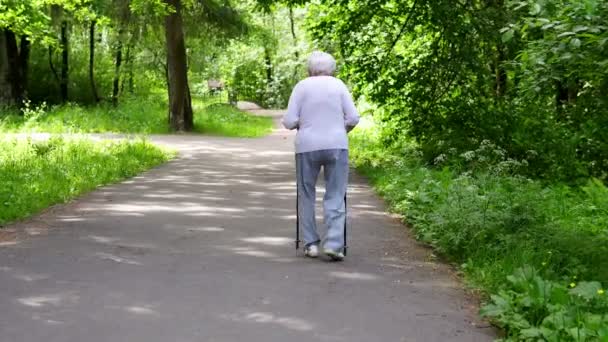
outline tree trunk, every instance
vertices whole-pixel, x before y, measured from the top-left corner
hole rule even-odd
[[[6,29],[0,32],[1,37],[0,42],[0,103],[11,105],[17,104],[21,106],[26,97],[27,82],[29,57],[30,51],[30,42],[27,36],[21,36],[19,47],[17,44],[17,39],[14,33],[10,29]]]
[[[126,54],[124,62],[124,68],[126,68],[126,73],[127,73],[126,77],[122,80],[120,93],[124,92],[125,85],[126,83],[128,91],[132,94],[134,91],[133,73],[132,48],[133,43],[131,39],[127,46],[126,50]]]
[[[300,63],[299,62],[300,56],[298,48],[298,41],[295,28],[295,23],[293,11],[293,8],[290,4],[289,9],[289,15],[291,32],[294,45],[295,49],[294,50],[294,56],[296,61],[294,69],[292,78],[295,83],[296,83],[298,74],[299,68]]]
[[[60,79],[56,69],[54,66],[53,61],[53,50],[52,46],[49,46],[48,49],[49,66],[58,84],[59,82],[60,84]]]
[[[264,54],[266,73],[267,81],[268,85],[270,85],[272,81],[273,75],[273,71],[271,55],[270,51],[267,47],[264,50]]]
[[[27,97],[28,91],[29,64],[29,60],[31,47],[31,43],[28,36],[22,36],[21,38],[19,54],[20,84],[21,82],[20,91],[21,89],[20,99],[24,101]]]
[[[89,37],[89,66],[89,75],[91,87],[93,98],[96,103],[100,101],[98,93],[94,76],[94,69],[95,47],[95,34],[96,20],[92,20],[90,24]]]
[[[190,94],[188,84],[185,44],[183,30],[183,24],[181,14],[181,0],[166,0],[164,1],[176,10],[165,18],[165,31],[167,51],[167,56],[168,78],[169,84],[168,88],[169,98],[169,118],[170,126],[173,131],[191,131],[193,128],[193,117]]]
[[[578,81],[564,80],[566,81],[556,81],[556,104],[557,112],[561,120],[565,120],[567,112],[566,108],[567,106],[575,104],[577,98],[579,86]]]
[[[120,82],[120,72],[122,61],[122,42],[119,40],[117,44],[115,59],[115,72],[113,81],[112,102],[114,105],[118,105],[119,86]],[[121,36],[121,34],[118,35]]]
[[[61,98],[63,102],[67,102],[68,98],[69,70],[69,61],[68,30],[68,22],[64,20],[61,24],[61,34],[62,58],[61,72],[60,85],[60,90]]]
[[[292,6],[289,6],[289,16],[291,32],[293,41],[295,46],[297,47],[298,43],[298,41],[295,28],[295,22],[294,17],[293,10]],[[299,60],[299,52],[297,48],[294,51],[294,53],[296,60]]]
[[[504,51],[505,47],[502,43],[498,43],[496,47],[497,51],[497,55],[495,63],[495,94],[497,99],[501,99],[505,96],[507,89],[507,83],[508,79],[507,73],[504,66],[504,62],[506,58]]]
[[[11,82],[11,74],[12,68],[10,64],[10,57],[6,31],[2,30],[0,33],[0,105],[14,105],[15,101],[15,96],[13,90],[13,85]]]
[[[22,89],[20,73],[19,51],[18,50],[17,41],[14,33],[9,30],[5,30],[6,39],[6,43],[9,65],[9,81],[11,85],[12,90],[12,94],[14,102],[18,105],[22,105]]]

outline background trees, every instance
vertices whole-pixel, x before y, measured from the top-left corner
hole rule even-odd
[[[453,155],[452,160],[462,160],[458,155],[485,141],[490,141],[506,151],[509,157],[526,160],[529,164],[528,173],[536,176],[572,181],[590,176],[606,178],[608,151],[604,130],[598,128],[606,125],[607,74],[608,52],[606,47],[608,7],[605,1],[504,1],[500,0],[472,1],[345,1],[324,0],[313,7],[309,26],[317,43],[341,56],[346,64],[342,74],[354,82],[357,92],[378,106],[378,116],[385,124],[384,140],[388,145],[396,143],[405,137],[413,137],[418,141],[427,161],[431,162],[439,156]]]
[[[168,122],[174,131],[187,131],[193,129],[192,89],[200,95],[206,91],[206,79],[214,78],[232,84],[234,65],[238,64],[241,56],[229,55],[237,52],[236,44],[245,50],[253,51],[260,46],[264,51],[262,69],[266,71],[266,79],[261,86],[268,87],[274,82],[274,60],[278,53],[277,35],[271,14],[263,14],[257,3],[247,1],[191,0],[8,0],[0,2],[0,103],[9,106],[22,106],[25,100],[40,103],[58,104],[70,102],[93,104],[101,101],[119,105],[121,98],[165,93],[168,98]],[[262,89],[258,94],[269,95],[268,90]],[[263,102],[280,104],[283,100]],[[249,98],[244,91],[241,97]]]

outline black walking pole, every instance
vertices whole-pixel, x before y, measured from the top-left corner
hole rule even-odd
[[[345,257],[347,254],[347,248],[348,250],[347,241],[347,224],[348,218],[347,199],[347,194],[345,191],[344,201],[345,209],[345,213],[344,232],[344,248],[343,248]]]
[[[296,183],[296,237],[295,242],[296,254],[299,249],[301,240],[300,241],[300,236],[299,215],[299,178],[297,175],[299,175],[297,158],[297,154],[296,157],[296,173],[297,178]]]

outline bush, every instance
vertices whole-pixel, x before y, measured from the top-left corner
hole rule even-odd
[[[415,144],[403,142],[387,150],[381,142],[375,126],[371,132],[359,129],[351,134],[351,154],[354,165],[370,179],[375,188],[387,201],[393,210],[403,215],[419,239],[431,245],[446,259],[459,265],[471,284],[491,294],[500,293],[508,276],[525,267],[537,268],[539,276],[551,282],[562,282],[568,279],[595,280],[594,284],[608,284],[608,188],[599,180],[590,180],[583,186],[573,187],[558,183],[549,185],[517,175],[516,170],[526,164],[504,158],[503,151],[488,143],[479,149],[463,153],[461,159],[464,163],[444,163],[448,160],[437,160],[439,168],[428,167],[423,162],[422,154]]]
[[[547,341],[551,342],[582,341],[608,341],[608,298],[604,290],[599,282],[572,282],[567,286],[560,283],[544,279],[540,276],[538,271],[531,267],[525,267],[518,270],[512,275],[507,278],[507,285],[492,297],[491,303],[483,307],[481,311],[482,315],[491,319],[505,330],[506,338],[501,341]]]

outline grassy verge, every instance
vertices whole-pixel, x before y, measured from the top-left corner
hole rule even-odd
[[[23,116],[12,110],[0,111],[0,132],[37,132],[60,133],[108,133],[169,134],[166,99],[159,95],[155,96],[132,98],[124,98],[117,107],[107,104],[101,104],[97,106],[82,106],[75,104],[49,107],[42,105],[34,105],[28,104],[23,110]],[[239,137],[256,137],[263,136],[271,132],[273,125],[271,118],[253,116],[227,105],[218,104],[215,98],[193,100],[194,111],[195,131],[200,133]]]
[[[224,104],[215,104],[206,107],[204,110],[198,111],[195,117],[195,131],[200,133],[236,137],[260,137],[269,134],[273,128],[273,122],[271,117],[254,116]]]
[[[48,141],[37,142],[9,139],[0,140],[0,213],[0,225],[31,215],[53,204],[67,201],[96,187],[130,177],[170,159],[173,155],[144,141],[116,141],[94,142],[82,139],[66,140],[62,138],[53,138]]]
[[[415,146],[406,144],[388,151],[379,142],[373,129],[354,131],[351,140],[353,162],[360,172],[367,176],[380,195],[384,197],[393,210],[403,215],[419,239],[430,244],[447,259],[459,266],[469,284],[482,290],[489,297],[490,303],[483,312],[507,332],[507,340],[554,341],[608,341],[608,301],[603,289],[608,283],[608,190],[601,182],[592,180],[584,187],[572,188],[559,184],[546,185],[508,173],[508,161],[472,172],[457,173],[446,167],[440,169],[424,166],[417,154]]]

